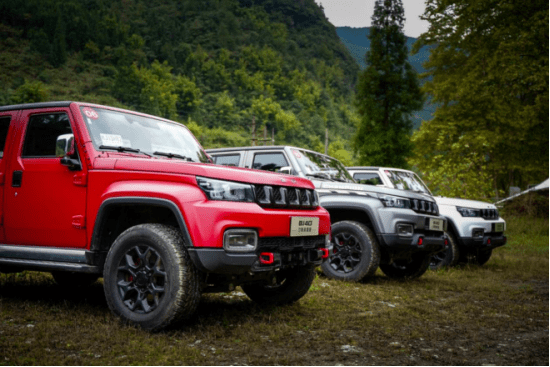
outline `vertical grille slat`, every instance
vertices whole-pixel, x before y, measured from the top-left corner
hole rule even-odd
[[[313,209],[319,206],[317,198],[313,190],[307,189],[302,189],[291,187],[264,185],[256,185],[254,189],[256,197],[256,202],[263,207],[273,207],[280,208],[285,207],[307,209]]]
[[[410,199],[410,208],[414,211],[419,213],[423,213],[437,215],[439,214],[439,210],[437,204],[433,202],[423,200],[415,199]]]

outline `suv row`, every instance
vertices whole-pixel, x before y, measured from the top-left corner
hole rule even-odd
[[[506,226],[505,221],[501,218],[495,205],[485,202],[436,196],[435,200],[438,205],[441,215],[445,217],[448,223],[447,235],[449,239],[449,245],[445,251],[435,254],[432,263],[432,267],[452,266],[461,261],[474,261],[481,265],[485,264],[490,258],[494,248],[505,245],[507,239],[504,233]],[[365,184],[419,193],[428,196],[433,196],[427,186],[414,172],[402,169],[379,167],[347,167],[348,170],[356,181]]]
[[[216,164],[271,171],[283,172],[292,175],[287,177],[307,178],[312,181],[319,195],[320,205],[330,212],[333,250],[328,260],[321,267],[325,275],[332,279],[359,281],[374,274],[379,267],[387,276],[400,279],[420,277],[427,270],[434,255],[444,250],[448,243],[445,233],[447,226],[447,220],[439,214],[439,208],[433,197],[420,193],[370,185],[357,184],[340,161],[329,156],[312,151],[290,146],[253,146],[249,147],[210,149],[206,151]],[[287,196],[283,189],[260,193],[259,200],[275,203]]]
[[[319,203],[315,187],[305,178],[214,165],[190,131],[181,124],[157,117],[110,107],[78,102],[48,102],[0,107],[0,272],[35,270],[51,272],[56,281],[71,290],[103,277],[105,295],[109,307],[122,321],[150,330],[159,330],[191,317],[198,306],[201,293],[230,291],[238,286],[257,303],[284,304],[296,301],[307,293],[315,276],[314,267],[325,261],[331,251],[329,214]]]

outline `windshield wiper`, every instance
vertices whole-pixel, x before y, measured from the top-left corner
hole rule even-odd
[[[115,150],[119,152],[129,152],[142,154],[152,157],[152,155],[148,153],[140,151],[140,149],[136,149],[128,147],[120,146],[115,146],[101,145],[100,144],[99,149],[106,149]]]
[[[165,156],[169,158],[178,158],[183,159],[187,161],[193,162],[194,161],[190,158],[179,154],[168,152],[162,152],[156,151],[152,153],[155,155]]]
[[[333,178],[328,175],[321,173],[307,173],[306,176],[315,177],[313,178],[318,178],[326,180],[335,181]]]

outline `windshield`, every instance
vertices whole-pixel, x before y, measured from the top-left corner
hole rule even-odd
[[[99,108],[81,107],[82,116],[87,126],[94,145],[96,149],[113,150],[132,152],[138,152],[146,154],[182,158],[192,161],[205,163],[209,161],[205,153],[190,131],[183,125],[176,123],[172,123],[153,118]]]
[[[428,188],[423,182],[415,173],[411,172],[398,171],[384,170],[384,172],[392,183],[395,188],[402,190],[417,192],[432,195]]]
[[[320,154],[302,150],[292,149],[292,151],[305,175],[318,178],[332,179],[334,180],[348,182],[355,182],[342,163],[334,158],[325,156]]]

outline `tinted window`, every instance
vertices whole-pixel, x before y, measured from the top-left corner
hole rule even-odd
[[[70,125],[68,116],[64,113],[60,114],[32,115],[29,120],[23,150],[22,157],[56,157],[57,138],[62,135],[71,134],[72,132]]]
[[[8,131],[10,123],[10,117],[1,117],[0,120],[0,158],[4,157],[3,156],[4,149]]]
[[[283,153],[259,153],[255,154],[252,168],[257,169],[272,171],[274,171],[280,168],[289,166],[288,162],[285,157]]]
[[[240,154],[236,154],[232,155],[225,155],[213,156],[214,163],[216,164],[230,166],[238,166],[239,164],[240,158]]]
[[[382,183],[380,176],[376,173],[358,173],[354,174],[354,179],[358,182],[362,184],[373,185],[381,185]]]

